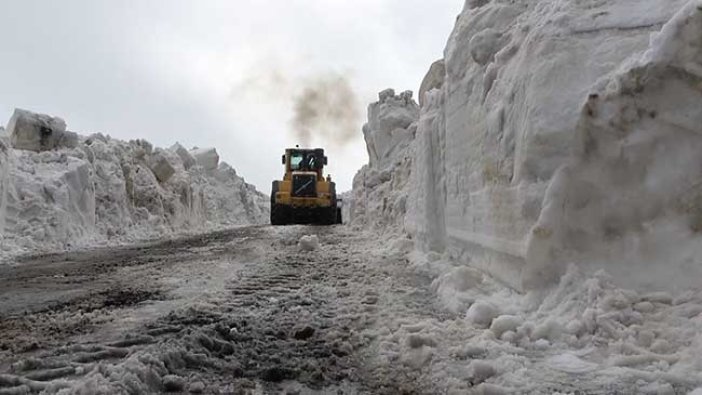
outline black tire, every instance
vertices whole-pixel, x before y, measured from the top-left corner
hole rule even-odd
[[[315,212],[313,222],[318,225],[331,225],[335,223],[336,217],[335,211],[332,206],[328,208],[318,208]]]
[[[325,225],[333,225],[341,223],[341,211],[339,207],[337,207],[337,201],[336,186],[335,182],[330,182],[330,192],[332,200],[332,206],[328,208],[325,216],[327,221]]]
[[[280,205],[276,204],[276,195],[279,190],[278,181],[273,181],[272,184],[270,199],[270,219],[271,225],[286,225],[285,211],[285,207]]]
[[[270,220],[271,218],[271,224],[276,226],[281,225],[287,225],[289,222],[289,208],[286,206],[277,204],[273,204],[271,207]]]
[[[333,225],[337,223],[337,212],[336,207],[333,206],[327,209],[327,220],[326,224],[329,225]]]
[[[271,211],[273,207],[273,206],[276,202],[275,200],[276,194],[279,190],[278,181],[273,181],[271,190],[272,190],[270,197],[271,205]]]

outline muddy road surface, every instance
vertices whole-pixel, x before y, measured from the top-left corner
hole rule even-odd
[[[230,393],[251,394],[284,393],[296,394],[409,393],[434,393],[434,387],[411,370],[378,363],[378,334],[391,318],[406,317],[414,322],[423,318],[441,319],[444,313],[434,305],[429,279],[408,271],[405,259],[372,237],[345,227],[261,227],[240,228],[154,244],[27,257],[0,266],[0,394],[43,393]],[[297,244],[303,235],[318,235],[319,248],[304,252]]]

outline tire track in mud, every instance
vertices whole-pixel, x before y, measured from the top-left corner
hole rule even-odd
[[[113,344],[85,343],[85,338],[97,334],[105,324],[116,320],[116,314],[123,310],[172,298],[158,278],[160,273],[192,261],[209,259],[213,254],[226,258],[235,253],[246,255],[247,251],[230,243],[255,237],[262,232],[262,227],[246,227],[162,242],[126,247],[97,249],[59,254],[46,254],[18,258],[15,266],[0,266],[0,377],[0,394],[35,392],[46,389],[47,383],[57,380],[78,378],[95,367],[95,363],[103,361],[117,361],[133,352],[136,347],[158,341],[152,335],[161,336],[169,330],[148,331],[146,336],[128,337]],[[202,248],[214,244],[223,251],[203,251]],[[60,388],[62,383],[52,383]]]
[[[304,234],[314,232],[315,228],[287,228],[292,231],[282,238],[272,240],[275,254],[241,272],[239,277],[227,286],[228,295],[218,305],[218,313],[199,312],[200,319],[195,320],[190,343],[204,349],[206,353],[228,363],[222,366],[223,370],[232,373],[241,389],[260,385],[267,393],[281,389],[276,384],[292,380],[311,389],[321,390],[347,382],[356,383],[362,381],[352,352],[365,344],[358,333],[362,327],[370,324],[368,317],[358,313],[358,307],[345,306],[343,299],[343,283],[347,283],[353,269],[346,263],[348,250],[337,248],[322,248],[314,253],[299,252],[294,243]],[[175,314],[167,319],[169,326],[183,327],[192,324],[193,313]],[[227,380],[221,381],[221,373],[207,379],[217,382],[220,391],[227,391]],[[328,247],[338,244],[332,235],[322,234],[322,243]]]
[[[420,375],[404,369],[385,366],[379,370],[367,361],[373,358],[376,325],[390,314],[406,314],[416,317],[436,317],[441,314],[433,304],[428,279],[407,272],[406,263],[395,256],[379,256],[368,253],[369,236],[359,235],[344,227],[286,227],[231,231],[157,245],[151,250],[138,250],[133,259],[148,262],[154,255],[165,256],[165,261],[197,259],[205,253],[210,261],[235,259],[235,243],[239,251],[264,250],[263,254],[247,257],[250,262],[225,284],[223,291],[149,322],[114,341],[82,343],[76,336],[66,341],[64,345],[26,351],[0,371],[0,393],[79,391],[111,393],[141,393],[190,390],[208,393],[277,393],[281,391],[333,393],[420,393]],[[300,237],[307,234],[318,234],[322,246],[315,251],[303,253],[295,246]],[[102,306],[96,300],[95,311],[121,307],[107,302]],[[85,302],[75,298],[61,307],[71,309]],[[131,299],[125,295],[124,302],[138,302],[140,298]],[[168,297],[168,292],[147,298]],[[133,294],[145,296],[138,287]],[[52,255],[51,262],[62,258]],[[0,320],[0,335],[4,331]]]

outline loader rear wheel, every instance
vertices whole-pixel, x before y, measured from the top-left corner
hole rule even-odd
[[[286,206],[278,204],[273,204],[271,207],[270,217],[272,225],[288,225],[290,218],[289,208]]]

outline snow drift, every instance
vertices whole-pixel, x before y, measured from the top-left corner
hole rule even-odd
[[[380,93],[380,101],[369,106],[369,122],[363,127],[370,163],[362,168],[354,178],[352,195],[350,199],[351,215],[356,223],[377,229],[392,228],[403,220],[406,209],[407,191],[412,157],[410,144],[416,136],[416,119],[419,113],[419,108],[412,98],[412,92],[408,91],[398,95],[390,89]]]
[[[214,148],[188,151],[178,143],[169,149],[155,148],[145,140],[125,142],[99,134],[83,137],[67,130],[64,120],[17,109],[8,125],[7,136],[0,138],[0,219],[2,254],[11,254],[26,251],[46,251],[76,246],[164,237],[170,234],[210,229],[216,227],[265,222],[267,218],[267,198],[237,175],[233,168],[220,160]]]
[[[692,287],[702,273],[700,242],[700,185],[702,168],[698,152],[702,143],[699,104],[702,73],[702,4],[698,1],[629,0],[592,2],[554,1],[493,1],[467,1],[446,47],[444,59],[432,66],[420,89],[421,108],[412,101],[384,93],[369,109],[369,120],[364,130],[371,162],[356,175],[352,211],[353,223],[387,231],[399,228],[424,249],[442,252],[490,273],[517,289],[537,288],[563,274],[568,263],[576,263],[588,272],[603,268],[621,285],[643,290]]]

